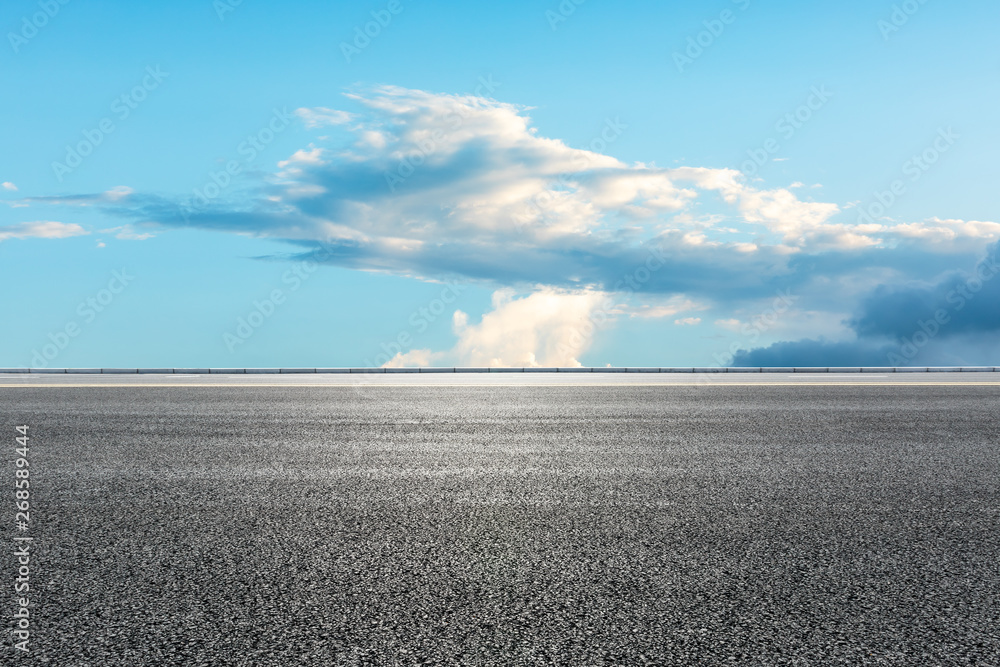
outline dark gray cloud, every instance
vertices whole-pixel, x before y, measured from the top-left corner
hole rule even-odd
[[[860,313],[852,322],[852,326],[862,338],[882,336],[897,338],[912,336],[918,330],[936,331],[935,336],[947,337],[978,332],[1000,332],[1000,280],[996,279],[1000,269],[998,265],[998,245],[994,244],[983,259],[970,272],[952,271],[934,284],[924,285],[881,286],[862,301]]]
[[[878,345],[868,341],[844,342],[828,342],[820,340],[802,340],[787,342],[778,342],[768,346],[747,351],[737,352],[731,365],[738,367],[786,367],[796,366],[817,367],[886,366],[888,355],[894,350],[894,346],[887,344]]]
[[[781,341],[768,346],[739,352],[734,357],[733,366],[857,366],[1000,365],[1000,265],[1000,244],[993,244],[975,267],[967,271],[951,271],[932,284],[881,285],[861,300],[857,315],[848,322],[858,337],[855,341],[833,342],[818,340]]]

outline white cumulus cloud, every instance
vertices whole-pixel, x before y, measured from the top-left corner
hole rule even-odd
[[[453,318],[453,327],[458,340],[452,349],[439,352],[421,349],[398,354],[385,367],[443,365],[486,367],[579,367],[578,357],[590,347],[595,331],[605,319],[598,314],[608,301],[605,294],[594,291],[572,292],[545,288],[520,298],[508,288],[493,293],[492,310],[483,315],[479,323],[471,325],[465,312],[456,311]]]

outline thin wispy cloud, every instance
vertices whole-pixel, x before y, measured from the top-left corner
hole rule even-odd
[[[44,239],[61,239],[76,236],[86,235],[90,233],[78,224],[52,221],[36,221],[4,226],[0,226],[0,241],[15,239],[37,238]]]

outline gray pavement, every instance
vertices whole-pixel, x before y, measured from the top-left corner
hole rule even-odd
[[[561,378],[524,374],[457,377],[376,376],[361,386],[341,377],[0,377],[0,412],[10,451],[0,457],[0,489],[13,498],[15,424],[30,425],[32,482],[32,653],[10,664],[93,665],[722,665],[1000,665],[1000,383],[966,375],[823,378],[712,375],[710,380],[612,375]],[[16,564],[7,545],[0,567],[4,609],[12,609]],[[5,544],[12,544],[13,503],[4,501]]]

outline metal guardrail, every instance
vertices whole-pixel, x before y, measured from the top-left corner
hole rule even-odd
[[[963,366],[959,367],[566,367],[533,367],[513,368],[509,367],[479,368],[470,367],[356,368],[5,368],[0,368],[0,374],[195,374],[201,375],[216,374],[371,374],[434,373],[640,373],[903,373],[926,372],[1000,372],[1000,366]]]

